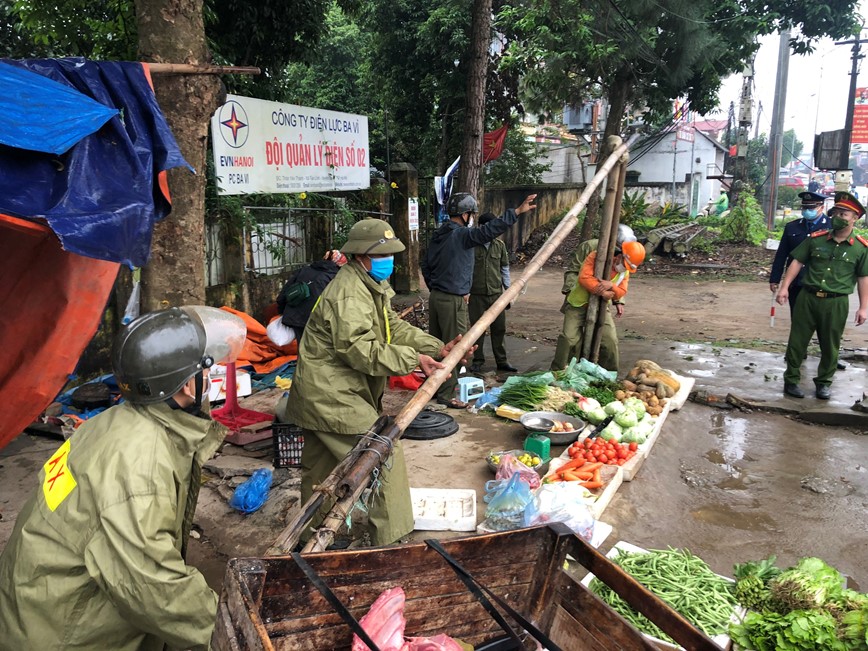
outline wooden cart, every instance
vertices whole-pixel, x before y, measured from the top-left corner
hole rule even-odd
[[[720,651],[713,642],[619,568],[560,523],[542,527],[440,541],[443,549],[481,585],[500,597],[544,633],[564,651],[656,650],[656,646],[580,584],[584,571],[575,576],[563,568],[567,554],[617,592],[688,650]],[[504,638],[506,634],[443,557],[425,543],[389,547],[311,554],[303,557],[357,620],[363,616],[382,591],[399,585],[407,595],[405,611],[407,636],[430,636],[443,633],[479,648],[520,649],[512,639],[496,646],[492,642]],[[229,562],[219,605],[217,625],[211,645],[218,651],[256,650],[348,650],[352,640],[351,629],[312,584],[292,557],[235,558]],[[535,649],[534,641],[528,638],[522,648]]]

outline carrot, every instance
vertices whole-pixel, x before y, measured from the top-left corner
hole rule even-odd
[[[569,461],[558,468],[558,471],[561,472],[572,470],[578,468],[584,469],[583,467],[586,463],[584,459],[580,459],[576,458]]]
[[[588,489],[593,489],[602,487],[604,483],[597,481],[584,481],[579,484]]]
[[[578,476],[570,471],[567,471],[563,473],[564,480],[569,481],[582,481],[583,478]]]
[[[602,483],[601,474],[601,470],[602,469],[598,468],[593,471],[592,481],[596,483]]]
[[[580,471],[568,471],[575,475],[582,480],[587,481],[593,479],[593,473],[588,473],[584,472]]]
[[[593,472],[597,470],[602,467],[603,463],[601,462],[595,462],[593,463],[586,463],[578,469],[582,472]]]

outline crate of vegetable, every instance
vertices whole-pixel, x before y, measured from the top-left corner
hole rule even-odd
[[[599,518],[610,502],[623,480],[622,469],[616,465],[608,465],[601,462],[592,463],[577,459],[571,460],[561,458],[552,461],[552,466],[549,472],[543,479],[543,483],[570,482],[575,482],[587,490],[590,496],[588,500],[588,506],[594,518]]]
[[[730,649],[731,642],[728,632],[730,625],[741,623],[746,611],[738,605],[734,592],[735,583],[731,579],[715,574],[702,559],[683,549],[647,550],[620,540],[612,548],[606,556],[713,640],[722,649]],[[676,644],[655,625],[628,605],[619,595],[589,573],[582,582],[605,603],[638,629],[662,651],[679,650],[684,648]]]

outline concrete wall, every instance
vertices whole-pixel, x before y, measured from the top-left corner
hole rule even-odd
[[[498,215],[503,214],[507,208],[517,208],[527,195],[537,193],[536,201],[537,209],[519,217],[519,220],[503,237],[509,251],[514,252],[525,243],[536,228],[565,213],[575,204],[584,189],[584,185],[576,184],[559,184],[561,185],[522,186],[506,187],[492,186],[485,188],[481,194],[481,212],[492,212]]]
[[[577,155],[577,145],[570,144],[535,143],[537,148],[537,163],[551,165],[551,169],[542,175],[542,182],[546,184],[562,184],[585,183],[582,173],[581,164]]]

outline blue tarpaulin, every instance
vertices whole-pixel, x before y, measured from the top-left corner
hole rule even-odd
[[[142,64],[129,62],[93,62],[78,58],[41,60],[0,60],[0,85],[0,112],[10,104],[26,107],[32,121],[40,121],[43,131],[67,117],[76,122],[80,117],[66,102],[76,90],[110,111],[117,111],[101,127],[85,136],[64,153],[46,153],[6,140],[0,147],[0,212],[26,219],[43,219],[59,238],[64,249],[80,255],[135,266],[144,266],[148,260],[154,224],[167,215],[171,207],[157,180],[158,174],[168,169],[187,165],[161,112]],[[67,89],[58,96],[56,87],[30,87],[22,83],[24,76],[10,71],[28,71],[48,79]],[[32,125],[19,125],[17,142],[27,141],[34,132]],[[4,130],[11,126],[0,117]]]
[[[62,154],[83,138],[95,132],[120,111],[105,106],[72,88],[41,75],[0,62],[0,113],[4,127],[0,132],[0,144],[23,149],[56,154]]]

